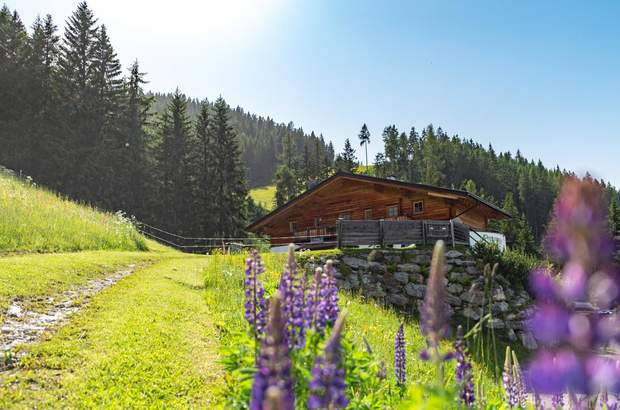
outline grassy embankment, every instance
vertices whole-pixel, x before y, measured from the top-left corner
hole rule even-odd
[[[39,344],[18,346],[25,354],[17,368],[0,372],[0,408],[61,408],[210,407],[219,379],[212,315],[204,299],[203,272],[209,258],[176,252],[144,239],[129,225],[116,217],[63,199],[51,193],[0,173],[0,311],[0,322],[11,300],[18,299],[30,309],[40,309],[39,302],[135,263],[134,273],[96,295],[58,331],[47,333]]]
[[[51,252],[70,252],[88,250],[146,250],[147,246],[143,237],[128,223],[114,214],[99,212],[92,208],[64,199],[49,191],[31,185],[10,176],[0,168],[0,253]]]

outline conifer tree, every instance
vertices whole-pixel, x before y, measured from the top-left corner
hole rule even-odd
[[[212,198],[211,194],[214,190],[212,174],[214,170],[212,165],[217,162],[213,138],[212,139],[209,132],[210,118],[210,108],[206,99],[201,105],[201,110],[196,120],[195,129],[198,148],[195,152],[193,164],[196,183],[196,203],[195,207],[196,215],[196,220],[199,221],[201,234],[206,237],[210,236],[214,212]]]
[[[159,126],[159,143],[156,152],[159,185],[159,213],[162,217],[162,225],[175,232],[183,232],[185,227],[182,222],[184,214],[188,211],[187,207],[191,193],[189,189],[189,171],[186,166],[188,158],[188,151],[190,136],[190,124],[187,114],[186,97],[177,89],[173,98],[170,103],[166,112],[162,115]]]
[[[213,226],[215,236],[230,237],[244,234],[245,220],[247,201],[247,191],[244,166],[241,161],[241,153],[237,135],[230,123],[230,108],[223,98],[219,96],[213,107],[213,112],[208,131],[213,141],[213,148],[217,161],[213,162],[213,187],[212,198],[214,208],[213,217],[214,222]]]
[[[355,155],[355,152],[351,145],[350,140],[347,138],[344,145],[343,152],[336,157],[335,166],[338,171],[354,172],[357,166],[357,159]]]
[[[612,235],[616,238],[620,238],[620,201],[617,194],[612,194],[609,209],[609,222],[610,228]]]
[[[292,140],[290,136],[287,136],[283,141],[283,146],[279,161],[280,165],[277,167],[275,178],[276,192],[275,197],[277,206],[280,206],[292,199],[299,194],[300,188],[296,171],[297,167],[296,160],[292,144]]]
[[[370,142],[370,133],[368,129],[366,124],[364,123],[359,134],[360,146],[364,146],[365,150],[366,168],[368,168],[368,153],[367,149],[368,145]]]
[[[134,61],[129,70],[129,78],[124,86],[126,102],[124,107],[121,124],[122,132],[122,138],[117,140],[115,167],[115,183],[118,203],[117,207],[140,218],[154,217],[151,210],[153,198],[150,192],[155,192],[155,184],[152,177],[152,173],[149,157],[149,144],[150,138],[146,131],[150,116],[149,112],[152,102],[152,97],[146,96],[142,87],[145,82],[145,73],[140,71],[138,61]]]

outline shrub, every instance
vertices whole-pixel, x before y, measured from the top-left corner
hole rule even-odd
[[[498,272],[510,282],[522,287],[526,287],[527,285],[530,271],[544,262],[533,256],[517,250],[506,249],[503,253],[499,248],[497,244],[479,241],[473,246],[470,251],[471,256],[481,263],[483,266],[488,264],[492,266],[496,263],[498,264]]]

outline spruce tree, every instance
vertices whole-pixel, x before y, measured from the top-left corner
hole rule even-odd
[[[97,32],[96,19],[85,2],[81,2],[74,13],[68,18],[61,47],[57,80],[61,114],[64,118],[66,126],[59,130],[59,153],[64,172],[60,178],[62,191],[76,197],[87,200],[92,200],[89,194],[94,185],[87,177],[98,171],[86,168],[91,167],[91,161],[100,147],[100,140],[97,101],[93,78],[95,68]]]
[[[206,100],[201,103],[201,109],[195,123],[195,129],[197,142],[198,146],[196,147],[193,164],[196,184],[196,203],[195,207],[196,215],[196,220],[199,221],[199,230],[203,236],[207,237],[212,234],[212,227],[215,221],[213,220],[214,214],[212,195],[214,188],[212,175],[214,171],[213,164],[217,162],[216,153],[213,139],[210,134],[210,108],[209,104]]]
[[[609,223],[611,232],[614,237],[620,239],[620,201],[617,193],[612,195],[609,208]]]
[[[347,138],[344,145],[343,152],[337,156],[335,163],[335,166],[338,171],[354,172],[357,167],[357,159],[355,155],[355,152],[351,145],[350,140]]]
[[[300,188],[296,171],[297,168],[295,155],[293,149],[292,140],[289,136],[284,138],[282,151],[279,160],[279,165],[276,171],[275,178],[276,192],[275,197],[277,206],[280,206],[292,199],[299,194]]]
[[[370,133],[368,129],[366,124],[364,123],[358,136],[360,141],[360,146],[364,146],[365,150],[366,168],[366,172],[368,168],[368,153],[367,149],[368,145],[370,142]]]
[[[166,112],[162,115],[159,126],[159,144],[156,150],[159,187],[159,215],[161,215],[161,225],[173,232],[183,232],[191,222],[184,220],[190,200],[191,192],[189,188],[189,171],[186,166],[188,158],[188,153],[190,134],[190,124],[187,114],[186,97],[177,89],[173,98],[170,103]]]
[[[213,113],[208,132],[213,139],[213,147],[217,160],[213,164],[213,191],[212,195],[214,208],[213,215],[215,236],[227,237],[236,236],[244,234],[246,206],[247,202],[247,191],[244,166],[241,160],[241,153],[237,135],[230,123],[230,108],[223,98],[219,96],[213,107]]]

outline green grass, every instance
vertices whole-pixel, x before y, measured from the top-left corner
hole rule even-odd
[[[111,251],[83,251],[85,252],[9,256],[0,258],[0,321],[11,300],[16,298],[23,299],[30,299],[34,302],[39,298],[60,293],[71,288],[103,275],[126,267],[130,264],[140,264],[149,263],[161,258],[163,254],[162,252],[133,252]]]
[[[274,209],[275,205],[275,197],[276,189],[275,185],[271,185],[252,189],[249,193],[250,197],[257,203],[261,205],[268,210]]]
[[[51,192],[28,184],[10,176],[0,169],[0,253],[27,252],[69,252],[85,250],[144,250],[148,247],[143,237],[125,220],[113,214],[100,212],[91,207],[77,204],[62,198]]]
[[[216,330],[212,322],[214,314],[204,300],[204,281],[203,270],[209,261],[208,257],[169,254],[167,258],[145,268],[138,269],[135,273],[93,297],[89,305],[57,333],[38,345],[31,346],[22,362],[25,367],[15,371],[0,374],[0,408],[213,408],[223,376],[217,362]]]
[[[393,351],[394,339],[399,323],[404,321],[408,355],[407,369],[410,383],[416,384],[433,382],[437,376],[434,367],[418,359],[418,354],[426,345],[416,317],[381,306],[374,302],[352,294],[341,293],[341,306],[348,310],[348,321],[347,332],[357,345],[362,346],[364,337],[368,340],[378,358],[387,364],[389,377],[393,378],[393,369],[394,355]],[[214,255],[205,273],[205,279],[207,302],[213,312],[220,331],[219,336],[221,345],[226,345],[229,341],[228,336],[236,330],[244,329],[246,325],[243,316],[243,283],[244,255],[234,255],[230,256]],[[265,265],[265,273],[263,278],[268,294],[275,291],[278,279],[285,262],[286,254],[262,254]],[[496,401],[500,396],[500,388],[493,378],[485,363],[474,363],[476,385],[484,387],[484,393],[488,401]],[[452,373],[453,364],[450,364],[448,375]],[[225,305],[220,302],[226,300]]]

